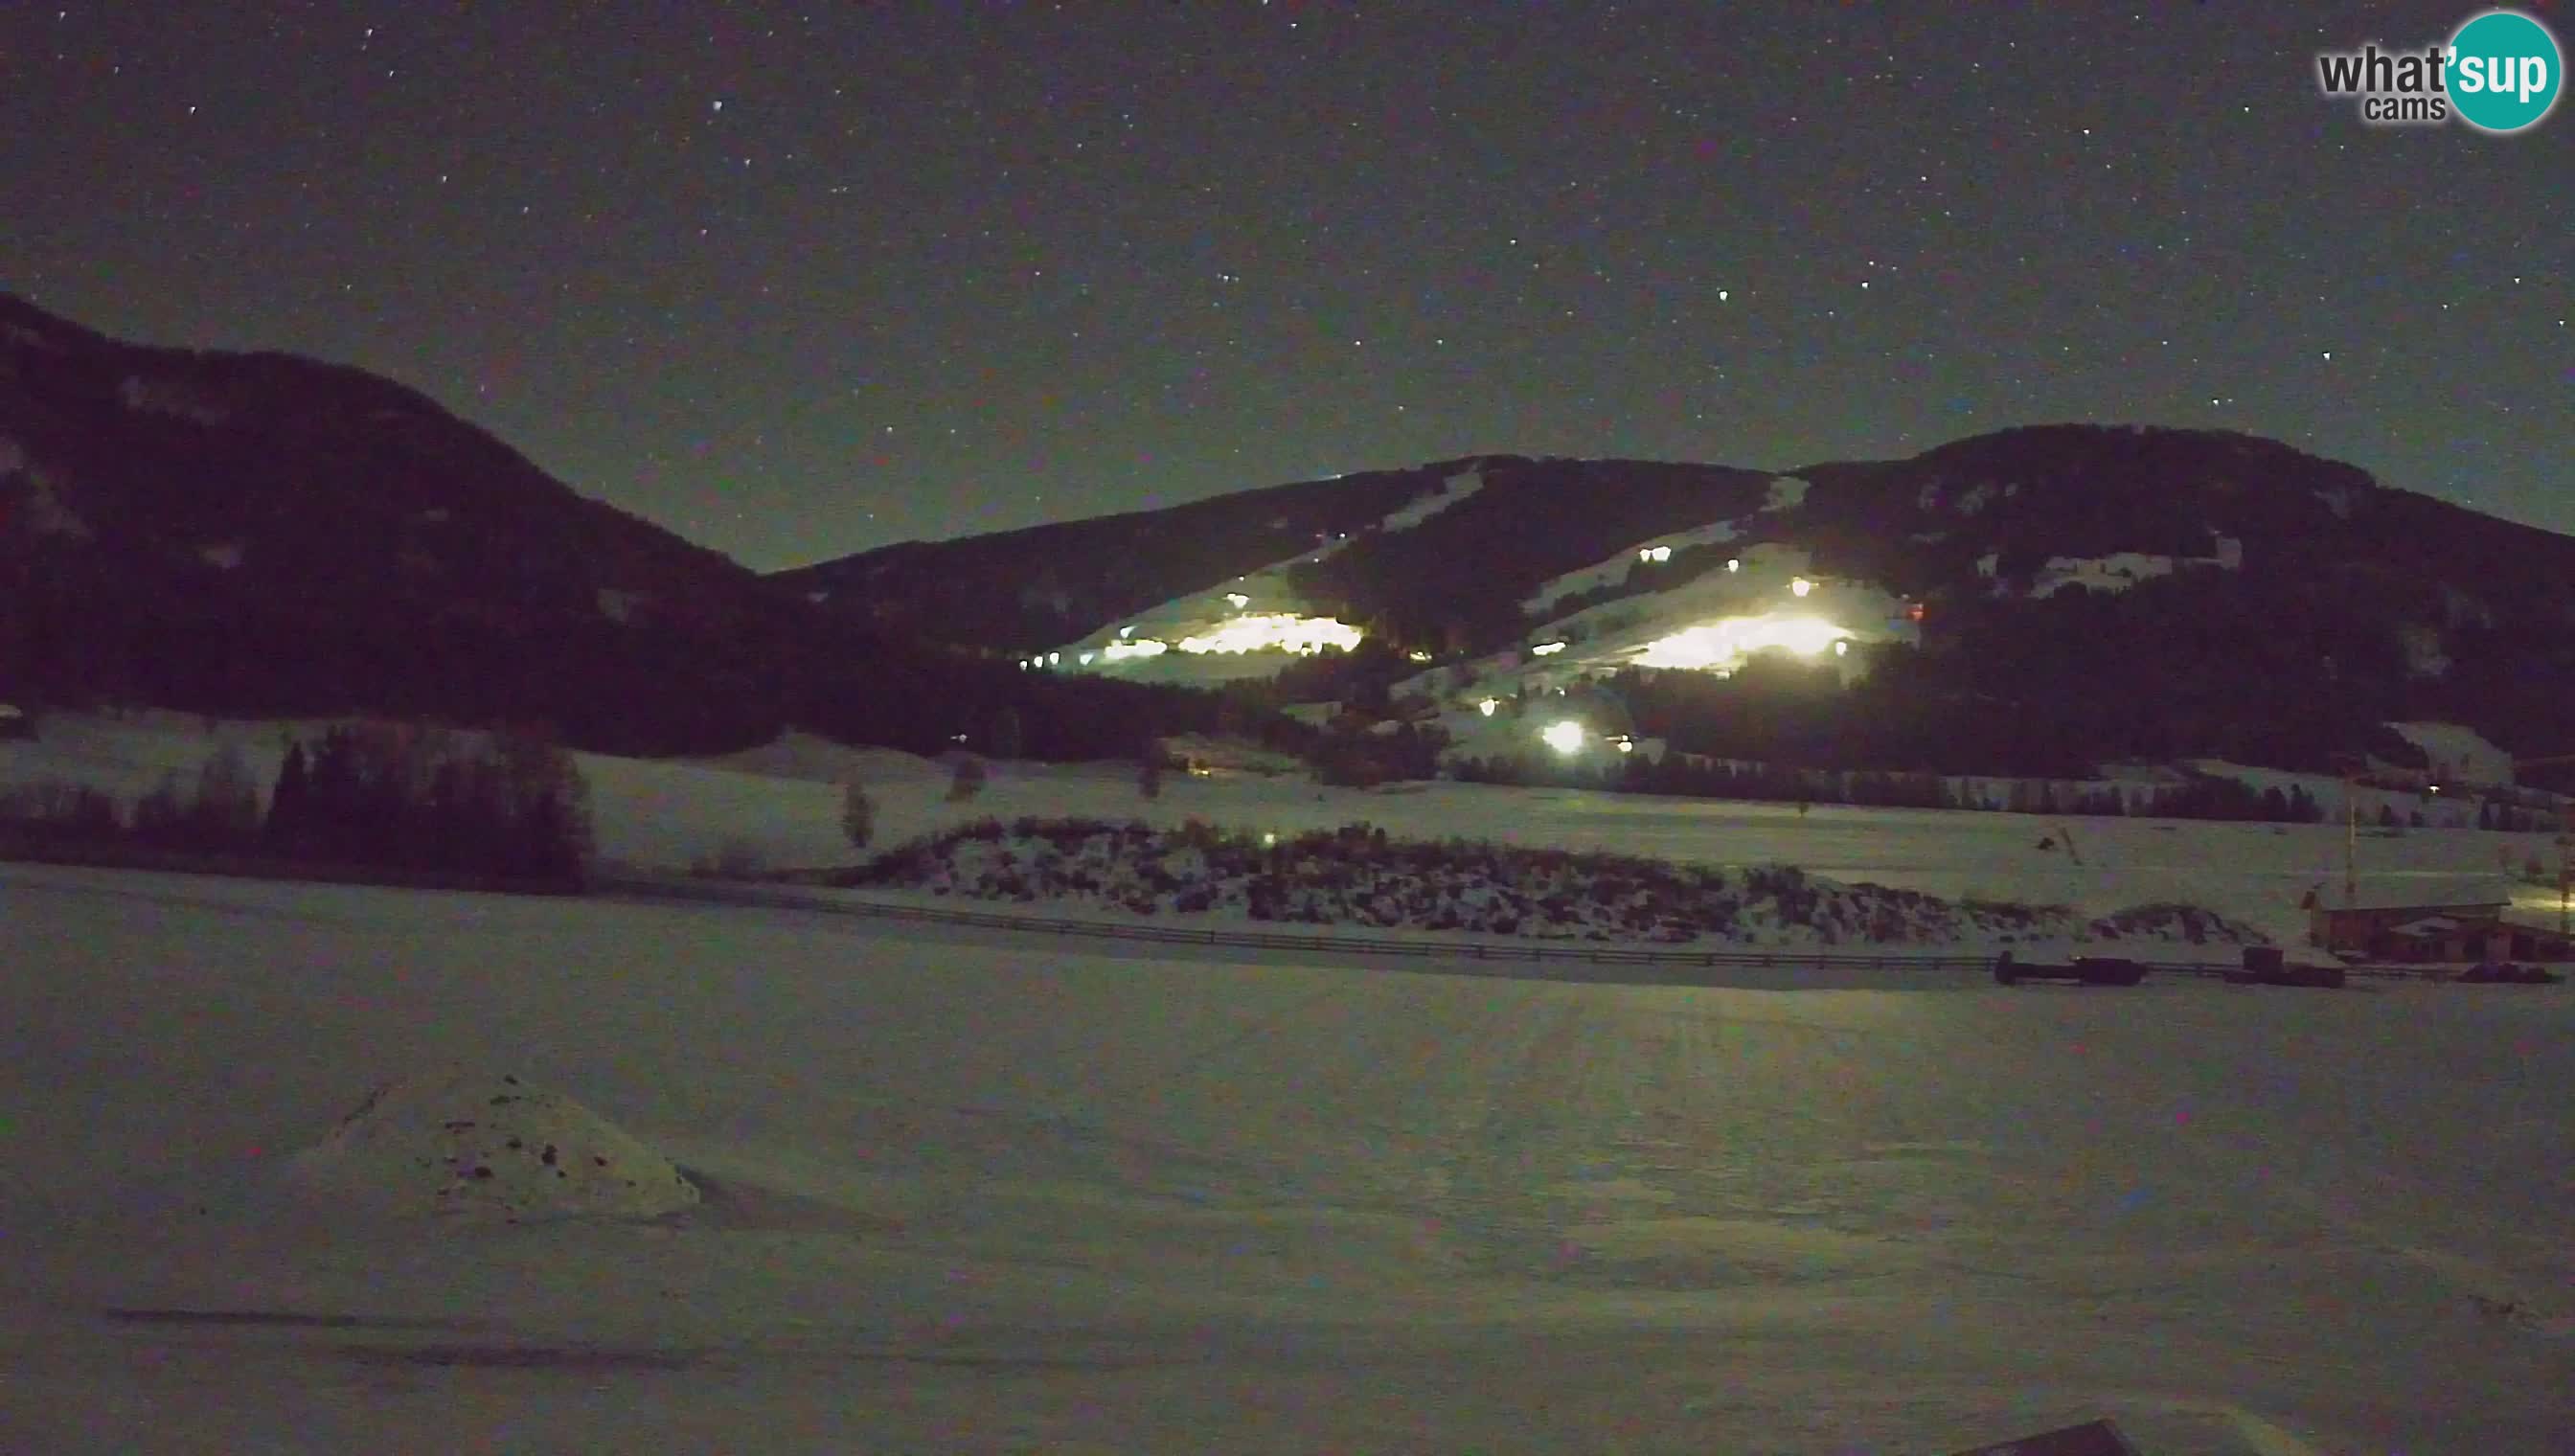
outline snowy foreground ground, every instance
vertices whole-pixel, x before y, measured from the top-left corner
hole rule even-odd
[[[401,892],[0,865],[0,1451],[987,1451],[1940,1453],[2094,1415],[2113,1415],[2147,1453],[2562,1453],[2575,1426],[2574,1000],[2560,988],[2409,986],[2310,994],[2171,980],[2124,991],[1853,978],[1812,990],[1618,987],[1092,946],[782,911]],[[377,1083],[457,1065],[542,1084],[615,1126],[584,1130],[555,1102],[507,1107],[510,1137],[629,1139],[674,1161],[702,1192],[654,1218],[428,1222],[347,1182],[393,1158],[328,1161],[338,1182],[294,1178]]]

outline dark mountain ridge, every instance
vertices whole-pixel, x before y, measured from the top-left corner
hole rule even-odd
[[[2458,720],[2526,756],[2575,750],[2575,540],[2380,485],[2359,469],[2241,434],[2076,424],[2007,429],[1892,461],[1825,462],[1786,474],[1688,463],[1472,456],[955,542],[907,544],[768,578],[577,492],[415,390],[356,370],[283,355],[185,351],[124,344],[0,294],[0,698],[142,704],[245,715],[394,713],[464,722],[549,722],[579,745],[635,751],[708,751],[756,743],[791,724],[855,739],[934,749],[960,740],[1060,757],[1132,752],[1146,733],[1214,726],[1212,698],[1080,675],[1019,672],[1013,660],[1261,570],[1371,637],[1348,668],[1313,662],[1271,695],[1341,693],[1353,672],[1390,680],[1524,646],[1574,608],[1677,588],[1766,543],[1804,551],[1818,574],[1870,584],[1921,607],[1919,647],[1870,650],[1864,679],[1835,693],[1787,692],[1778,675],[1664,675],[1628,712],[1708,751],[1870,767],[2065,772],[2114,756],[2222,755],[2314,767],[2373,739],[2384,719]],[[1522,604],[1573,571],[1588,585],[1533,614]],[[1666,561],[1620,562],[1657,537],[1680,542]]]
[[[366,713],[548,725],[579,745],[626,751],[718,751],[766,740],[791,723],[855,738],[934,750],[1010,706],[1028,718],[1030,751],[1069,754],[1127,751],[1153,722],[1198,711],[1166,691],[1032,679],[985,655],[837,619],[727,558],[576,492],[497,439],[409,388],[359,370],[284,355],[189,351],[125,344],[0,294],[0,695],[63,703],[142,704],[257,717]]]
[[[2065,423],[2012,429],[1952,442],[1904,460],[1827,462],[1780,474],[1687,464],[1488,456],[1220,498],[1177,510],[898,549],[806,569],[799,582],[833,584],[826,606],[845,613],[898,612],[871,583],[938,579],[955,599],[1004,598],[1041,576],[1050,589],[1042,611],[1023,602],[1007,622],[956,617],[957,635],[1016,653],[1070,644],[1129,615],[1309,552],[1287,572],[1308,609],[1365,628],[1379,679],[1407,676],[1412,653],[1453,664],[1527,645],[1573,609],[1674,589],[1765,543],[1803,550],[1819,575],[1868,583],[1921,606],[1919,648],[1872,653],[1872,682],[1788,712],[1743,700],[1752,684],[1666,683],[1656,701],[1697,703],[1698,747],[1848,766],[2066,773],[2112,758],[2217,755],[2318,769],[2376,739],[2383,720],[2459,720],[2524,755],[2575,751],[2575,540],[2383,485],[2358,468],[2240,433]],[[1732,531],[1530,614],[1521,605],[1553,579],[1711,522]],[[1328,553],[1245,528],[1293,504],[1351,536]],[[1470,468],[1482,489],[1417,522],[1382,530],[1377,519]],[[1194,549],[1232,531],[1226,555]]]

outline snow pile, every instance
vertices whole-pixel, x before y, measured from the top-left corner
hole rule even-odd
[[[1486,933],[1530,938],[1686,942],[1707,938],[1757,945],[2118,940],[2263,943],[2261,932],[2205,909],[2151,904],[2088,920],[2071,909],[1968,899],[1949,902],[1915,891],[1817,878],[1791,866],[1699,866],[1613,854],[1504,846],[1463,840],[1395,840],[1363,823],[1282,837],[1219,831],[1195,822],[1175,831],[1137,822],[1025,818],[1007,826],[990,818],[905,844],[849,876],[844,883],[1022,902],[1069,899],[1141,913],[1225,913],[1260,920]]]
[[[700,1191],[669,1160],[572,1099],[508,1075],[452,1070],[383,1085],[320,1143],[294,1156],[289,1177],[306,1190],[343,1205],[383,1214],[509,1221],[570,1216],[648,1218],[683,1210],[700,1202]]]
[[[852,746],[802,730],[790,730],[765,745],[720,755],[693,758],[688,761],[704,767],[774,778],[837,784],[853,780],[874,784],[896,781],[936,781],[944,787],[950,779],[950,770],[925,756],[894,748]]]

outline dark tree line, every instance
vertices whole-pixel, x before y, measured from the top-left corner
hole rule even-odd
[[[401,724],[333,728],[314,741],[291,740],[267,794],[237,747],[228,744],[211,753],[190,784],[169,773],[126,812],[113,796],[86,786],[50,783],[23,786],[0,798],[0,821],[52,840],[131,844],[148,849],[233,858],[442,873],[562,886],[581,884],[592,845],[587,786],[568,752],[544,736],[526,732],[450,733]]]
[[[550,882],[579,882],[592,844],[587,787],[567,752],[533,733],[459,734],[402,726],[332,728],[309,748],[300,740],[288,745],[261,831],[262,845],[289,858],[443,871],[475,872]]]

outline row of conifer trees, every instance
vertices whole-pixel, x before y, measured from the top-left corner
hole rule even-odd
[[[518,731],[450,731],[409,725],[334,726],[313,739],[289,738],[274,782],[265,789],[237,744],[215,748],[190,781],[171,771],[126,811],[109,795],[59,784],[18,791],[0,812],[19,827],[69,838],[122,841],[156,849],[578,885],[592,848],[588,788],[568,752],[544,734]]]

